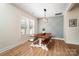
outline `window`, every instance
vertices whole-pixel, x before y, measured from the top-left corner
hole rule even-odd
[[[21,20],[21,34],[24,35],[29,35],[34,34],[34,20],[26,18],[25,18]]]

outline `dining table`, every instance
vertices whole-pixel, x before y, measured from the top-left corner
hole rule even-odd
[[[36,45],[32,43],[32,45],[30,46],[41,47],[42,47],[42,41],[43,41],[48,38],[50,38],[48,37],[52,34],[50,33],[38,33],[40,34],[35,34],[30,37],[34,37],[37,41],[38,39],[38,44]]]

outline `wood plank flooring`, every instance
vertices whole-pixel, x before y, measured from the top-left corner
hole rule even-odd
[[[65,44],[65,42],[61,40],[52,40],[49,46],[49,51],[46,51],[40,48],[31,47],[31,45],[30,47],[31,42],[27,42],[21,45],[10,50],[4,52],[0,54],[2,56],[78,56],[79,54],[77,51],[79,50],[75,48],[70,48],[69,45]]]

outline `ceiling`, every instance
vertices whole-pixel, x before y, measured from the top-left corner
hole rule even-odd
[[[44,10],[42,9],[46,9],[47,11],[46,12],[46,16],[49,17],[55,16],[55,13],[62,13],[63,14],[69,4],[67,3],[16,3],[13,5],[15,5],[20,8],[26,12],[27,12],[38,18],[40,18],[44,17]]]

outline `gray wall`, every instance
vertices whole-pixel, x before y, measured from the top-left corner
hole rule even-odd
[[[57,38],[63,38],[64,34],[63,36],[64,32],[63,34],[63,16],[54,16],[56,17],[52,17],[48,18],[48,23],[47,24],[41,19],[39,19],[39,33],[43,32],[42,31],[42,28],[46,28],[46,32],[49,32],[53,34],[51,35],[53,35]]]

